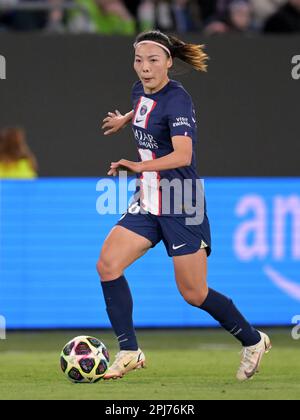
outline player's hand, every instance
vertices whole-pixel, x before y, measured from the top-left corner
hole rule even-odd
[[[102,128],[104,130],[104,135],[109,135],[117,133],[119,131],[126,125],[127,121],[126,116],[122,115],[118,110],[115,110],[115,112],[108,112],[108,114],[106,118],[104,118]]]
[[[121,161],[116,162],[112,162],[110,168],[108,175],[117,176],[118,172],[121,170],[130,171],[136,173],[141,173],[142,171],[142,162],[135,162],[123,159],[119,160]]]

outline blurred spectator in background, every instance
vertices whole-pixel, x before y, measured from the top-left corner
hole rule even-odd
[[[1,5],[7,7],[7,10],[1,13],[2,18],[1,19],[2,23],[9,28],[14,31],[32,31],[41,30],[45,28],[48,20],[48,10],[26,10],[14,9],[14,6],[24,4],[25,7],[29,0],[0,0]]]
[[[235,0],[228,2],[227,9],[219,8],[220,18],[217,18],[208,24],[205,29],[205,33],[208,35],[220,34],[229,33],[247,33],[253,29],[253,11],[251,5],[248,1],[242,0]],[[222,4],[224,7],[226,0]]]
[[[263,30],[267,33],[295,33],[300,32],[300,0],[289,0],[285,5],[280,8],[277,12],[268,19]]]
[[[216,5],[215,14],[220,17],[224,17],[227,14],[229,6],[234,0],[217,0],[216,3]]]
[[[64,2],[64,0],[47,0],[51,3],[52,7],[48,13],[48,19],[47,24],[45,29],[49,32],[63,33],[66,30],[65,25],[67,17],[67,13],[63,8],[62,6]]]
[[[236,33],[247,33],[254,30],[258,31],[289,33],[300,31],[299,26],[300,0],[0,0],[0,6],[7,5],[4,10],[0,8],[0,30],[30,31],[39,30],[62,33],[68,31],[77,33],[92,32],[103,34],[134,35],[138,32],[154,29],[159,29],[165,32],[185,33],[190,32],[204,32],[209,35],[235,32]],[[28,5],[28,2],[48,5],[50,7],[26,10],[16,9],[16,5]],[[65,4],[73,5],[74,7],[66,10]]]
[[[6,29],[10,24],[10,12],[11,8],[13,8],[16,2],[16,0],[0,0],[0,8],[1,6],[0,13],[0,32],[5,31]],[[8,9],[3,9],[6,8]]]
[[[136,31],[136,26],[134,18],[129,12],[122,0],[76,0],[76,3],[82,7],[71,12],[70,15],[68,27],[73,32],[95,32],[109,35],[113,34],[130,35],[134,35]]]
[[[137,15],[137,10],[141,2],[141,0],[123,0],[123,2],[127,9],[134,18],[136,19]]]
[[[25,134],[24,130],[17,128],[8,128],[0,130],[0,179],[33,179],[37,177],[37,165],[36,158],[30,150],[26,142]]]
[[[47,30],[59,32],[64,31],[64,24],[63,20],[65,16],[62,6],[64,0],[0,0],[0,6],[5,7],[5,9],[0,11],[0,26],[2,30],[9,29],[15,31],[28,31]],[[35,3],[39,3],[35,10],[34,5]]]
[[[199,4],[197,0],[141,0],[137,9],[138,30],[141,31],[150,30],[154,28],[159,29],[165,32],[174,31],[181,33],[196,31],[201,29],[202,23]]]
[[[253,23],[253,10],[250,3],[246,1],[240,0],[236,0],[238,1],[234,1],[229,5],[228,22],[227,22],[231,31],[240,32],[246,32],[251,31]]]
[[[173,7],[175,22],[176,32],[181,33],[192,32],[201,29],[201,15],[199,6],[198,2],[191,0],[173,0]]]
[[[282,5],[286,4],[286,0],[250,0],[250,1],[252,5],[254,16],[254,22],[255,26],[259,31],[263,27],[266,20],[277,11]]]
[[[153,29],[155,27],[156,15],[156,8],[155,4],[153,0],[141,0],[137,9],[137,16],[139,31],[145,31]]]
[[[156,19],[155,26],[156,28],[166,32],[170,31],[175,30],[175,22],[173,13],[172,8],[172,4],[170,1],[166,0],[162,0],[158,2],[157,1],[156,10]]]
[[[44,30],[50,32],[64,32],[69,29],[72,32],[96,32],[104,34],[117,34],[134,35],[136,31],[136,24],[134,19],[125,6],[123,0],[72,0],[68,1],[64,0],[0,0],[0,6],[7,6],[5,11],[0,12],[0,27],[16,31],[27,31]],[[63,6],[68,3],[71,4],[73,1],[74,7],[69,11],[65,10]],[[30,10],[22,8],[22,4],[26,6],[30,4]],[[39,3],[34,11],[34,2]]]
[[[217,4],[218,0],[198,0],[198,4],[199,6],[202,19],[203,23],[206,24],[208,20],[217,14]]]

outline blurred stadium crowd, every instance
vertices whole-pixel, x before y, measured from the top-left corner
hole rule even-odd
[[[91,33],[132,35],[139,31],[156,28],[161,30],[180,33],[199,32],[209,35],[229,33],[295,33],[300,32],[300,0],[0,0],[0,31],[41,31],[53,33]]]

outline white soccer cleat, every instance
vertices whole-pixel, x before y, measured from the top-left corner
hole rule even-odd
[[[139,349],[136,351],[121,351],[117,354],[114,362],[105,375],[104,375],[103,379],[114,379],[121,378],[127,373],[133,370],[143,368],[145,367],[145,356],[143,352]]]
[[[263,356],[271,350],[272,346],[270,339],[265,333],[259,332],[261,336],[261,341],[257,344],[253,346],[243,348],[241,362],[236,378],[240,381],[246,381],[252,379],[257,372],[258,374],[261,361]]]

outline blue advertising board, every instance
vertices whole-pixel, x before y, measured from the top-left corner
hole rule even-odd
[[[103,178],[100,182],[95,179],[42,179],[34,181],[1,181],[0,189],[0,315],[4,317],[8,328],[27,328],[110,327],[96,269],[96,264],[104,239],[121,215],[117,214],[98,214]],[[211,287],[231,297],[249,320],[255,325],[289,325],[300,310],[300,178],[210,178],[205,180],[205,190],[212,235],[212,253],[209,259],[208,281]],[[137,327],[180,327],[217,326],[216,322],[206,314],[184,302],[176,287],[172,259],[168,257],[164,247],[161,243],[126,270],[125,274],[131,287],[134,300],[134,320]],[[116,203],[117,211],[120,200],[117,196]]]

